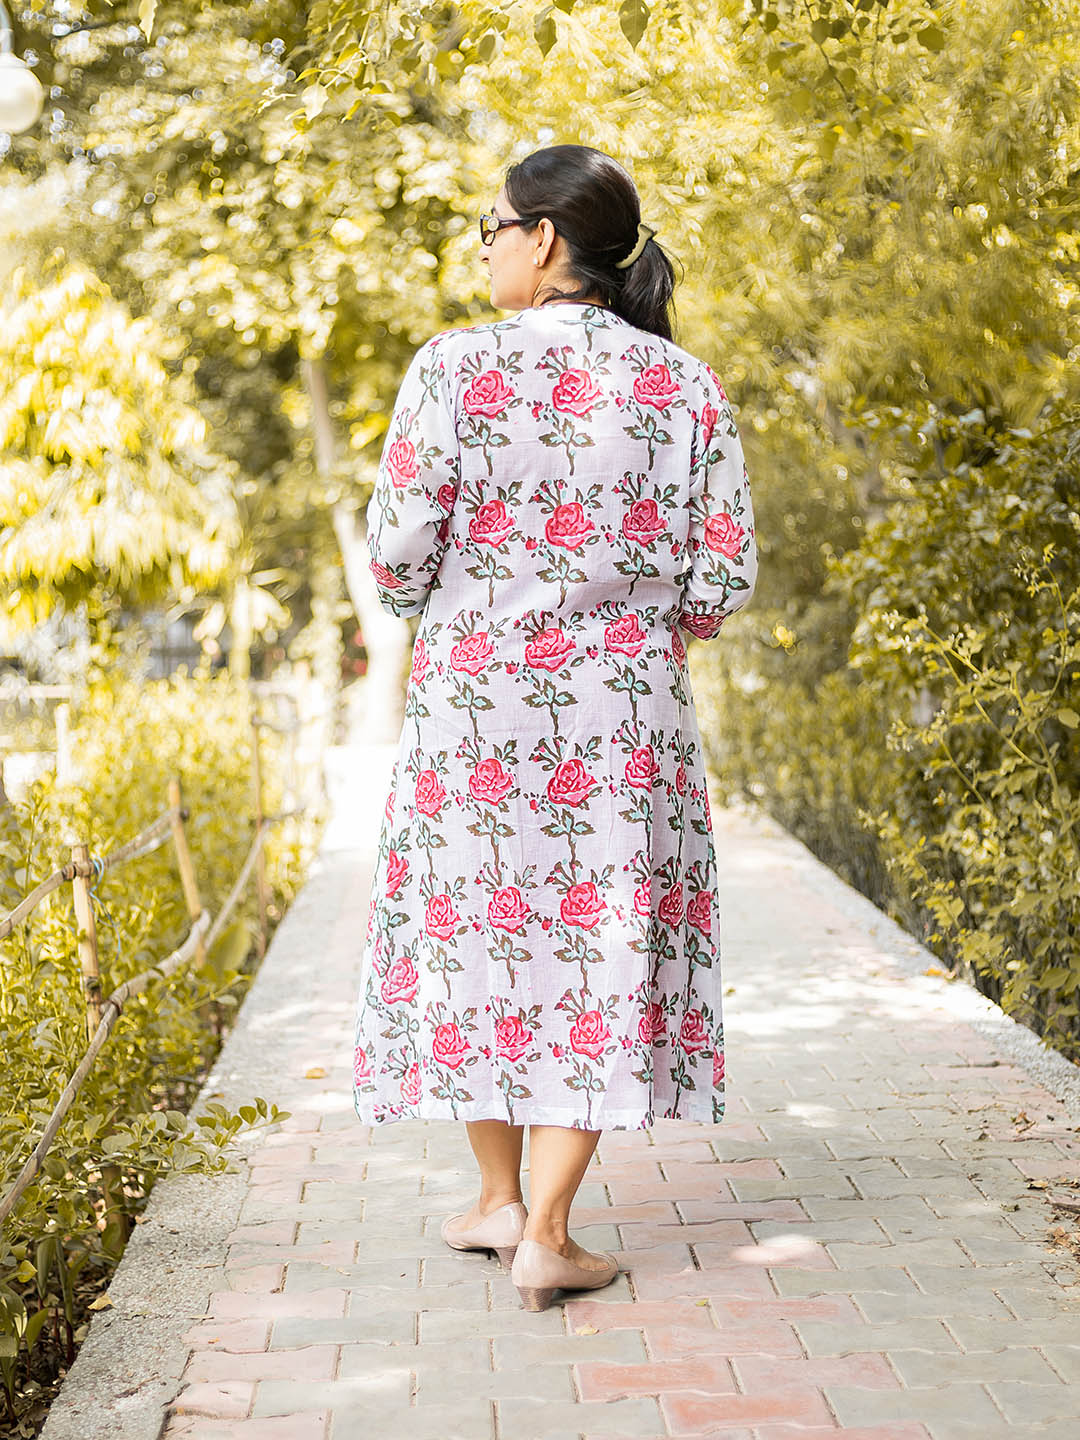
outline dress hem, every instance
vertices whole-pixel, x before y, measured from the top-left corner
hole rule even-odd
[[[499,1120],[515,1125],[550,1125],[565,1128],[595,1130],[627,1130],[648,1128],[660,1120],[674,1119],[697,1123],[720,1124],[724,1118],[725,1106],[723,1099],[718,1101],[718,1112],[711,1102],[708,1114],[695,1113],[673,1116],[665,1112],[620,1110],[599,1114],[587,1125],[583,1124],[580,1112],[549,1107],[526,1107],[516,1110],[511,1119],[504,1104],[478,1101],[458,1105],[456,1115],[448,1105],[386,1106],[378,1117],[370,1105],[365,1106],[354,1096],[354,1108],[359,1122],[374,1126],[383,1126],[403,1120],[447,1120],[468,1121]]]

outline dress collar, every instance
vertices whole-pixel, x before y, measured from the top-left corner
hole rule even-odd
[[[545,313],[555,313],[566,312],[566,319],[576,319],[583,318],[594,321],[602,319],[614,324],[629,325],[629,321],[615,312],[595,302],[573,301],[554,301],[534,307],[524,307],[522,312],[533,311]]]

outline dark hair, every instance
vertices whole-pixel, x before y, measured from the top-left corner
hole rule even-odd
[[[588,146],[566,144],[537,150],[509,168],[505,181],[506,194],[518,215],[530,221],[523,229],[533,229],[541,218],[548,218],[568,247],[570,269],[581,282],[576,290],[551,289],[548,299],[581,300],[599,294],[603,305],[641,329],[672,340],[671,315],[675,273],[670,259],[654,238],[648,238],[642,251],[628,267],[615,267],[634,250],[641,213],[640,200],[632,177],[619,163],[605,153]]]

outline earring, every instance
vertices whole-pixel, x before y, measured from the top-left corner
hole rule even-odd
[[[534,265],[539,265],[540,262],[538,257],[534,257]]]

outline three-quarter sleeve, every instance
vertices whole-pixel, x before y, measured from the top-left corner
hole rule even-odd
[[[422,612],[432,588],[449,538],[449,522],[460,479],[460,453],[444,345],[445,331],[426,342],[413,356],[397,395],[366,517],[369,564],[383,608],[400,617]]]
[[[708,394],[697,424],[689,497],[688,570],[684,584],[679,624],[702,640],[716,637],[725,619],[748,602],[753,592],[757,574],[757,552],[750,490],[741,441],[727,398],[713,373],[709,371]]]

